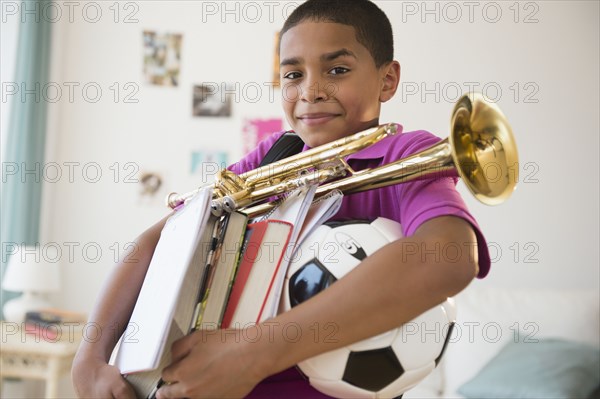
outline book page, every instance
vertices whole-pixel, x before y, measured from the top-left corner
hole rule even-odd
[[[317,187],[316,183],[312,185],[305,186],[292,191],[286,198],[268,217],[268,219],[279,220],[291,223],[294,226],[290,240],[291,245],[295,245],[305,220],[306,216],[314,197]]]
[[[232,212],[230,216],[223,239],[219,246],[217,253],[215,263],[214,280],[209,289],[204,309],[195,321],[195,325],[199,324],[201,329],[214,329],[220,326],[221,319],[225,310],[230,291],[235,275],[247,224],[247,216],[239,212]]]
[[[335,215],[339,210],[341,206],[343,198],[343,194],[340,190],[335,190],[315,200],[311,204],[296,242],[295,248],[297,249],[308,235],[318,227]]]
[[[284,201],[284,202],[271,213],[268,218],[272,220],[279,220],[291,223],[293,227],[290,237],[288,247],[283,258],[263,313],[261,319],[263,321],[276,315],[283,285],[289,264],[292,258],[293,250],[297,242],[308,212],[316,191],[318,185],[314,184],[313,185],[305,186],[293,191]]]

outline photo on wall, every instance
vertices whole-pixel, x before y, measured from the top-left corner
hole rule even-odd
[[[157,169],[151,165],[147,167],[143,167],[135,177],[136,185],[131,187],[132,191],[135,187],[135,191],[130,192],[134,197],[135,203],[140,206],[155,207],[162,209],[164,208],[166,197],[173,188],[168,186],[172,180],[168,170],[161,170]]]
[[[257,144],[272,134],[283,130],[283,121],[281,118],[265,119],[260,119],[245,119],[243,127],[243,136],[242,141],[244,144],[243,150],[245,154],[256,148]]]
[[[144,52],[144,75],[147,82],[154,85],[167,86],[178,86],[181,60],[181,51],[182,35],[171,33],[159,33],[147,30],[143,32]]]
[[[195,150],[191,152],[190,161],[190,174],[203,176],[208,179],[212,179],[218,171],[227,167],[228,165],[228,154],[226,151],[216,150]]]
[[[193,89],[192,112],[193,116],[200,117],[204,116],[227,117],[231,116],[231,94],[225,92],[219,89],[217,85],[212,84],[210,85],[194,85]]]

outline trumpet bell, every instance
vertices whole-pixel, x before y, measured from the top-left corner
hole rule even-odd
[[[508,199],[516,187],[518,180],[518,154],[511,127],[501,110],[478,93],[469,93],[461,97],[453,110],[449,140],[452,151],[451,155],[457,172],[473,195],[480,201],[488,205],[497,205]]]

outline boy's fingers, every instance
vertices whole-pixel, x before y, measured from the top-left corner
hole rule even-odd
[[[179,392],[181,389],[181,384],[177,383],[166,383],[157,391],[156,396],[157,399],[176,398],[183,398],[184,396]]]
[[[174,363],[187,355],[193,347],[195,343],[194,334],[184,337],[174,342],[171,348],[172,363]]]
[[[178,381],[177,372],[178,366],[178,362],[173,361],[175,362],[172,363],[168,366],[164,368],[161,374],[161,378],[164,382],[163,388],[164,387],[165,387],[173,385]]]
[[[203,340],[203,331],[197,331],[192,334],[183,337],[174,342],[171,348],[172,364],[179,360],[188,355],[195,345],[196,345]]]
[[[133,389],[127,382],[123,381],[123,383],[115,386],[112,393],[114,398],[135,399],[136,399],[136,395]]]

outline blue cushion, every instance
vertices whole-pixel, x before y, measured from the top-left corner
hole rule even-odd
[[[472,379],[459,388],[458,393],[468,398],[587,398],[600,384],[600,350],[585,344],[556,339],[546,339],[535,342],[510,342]]]

